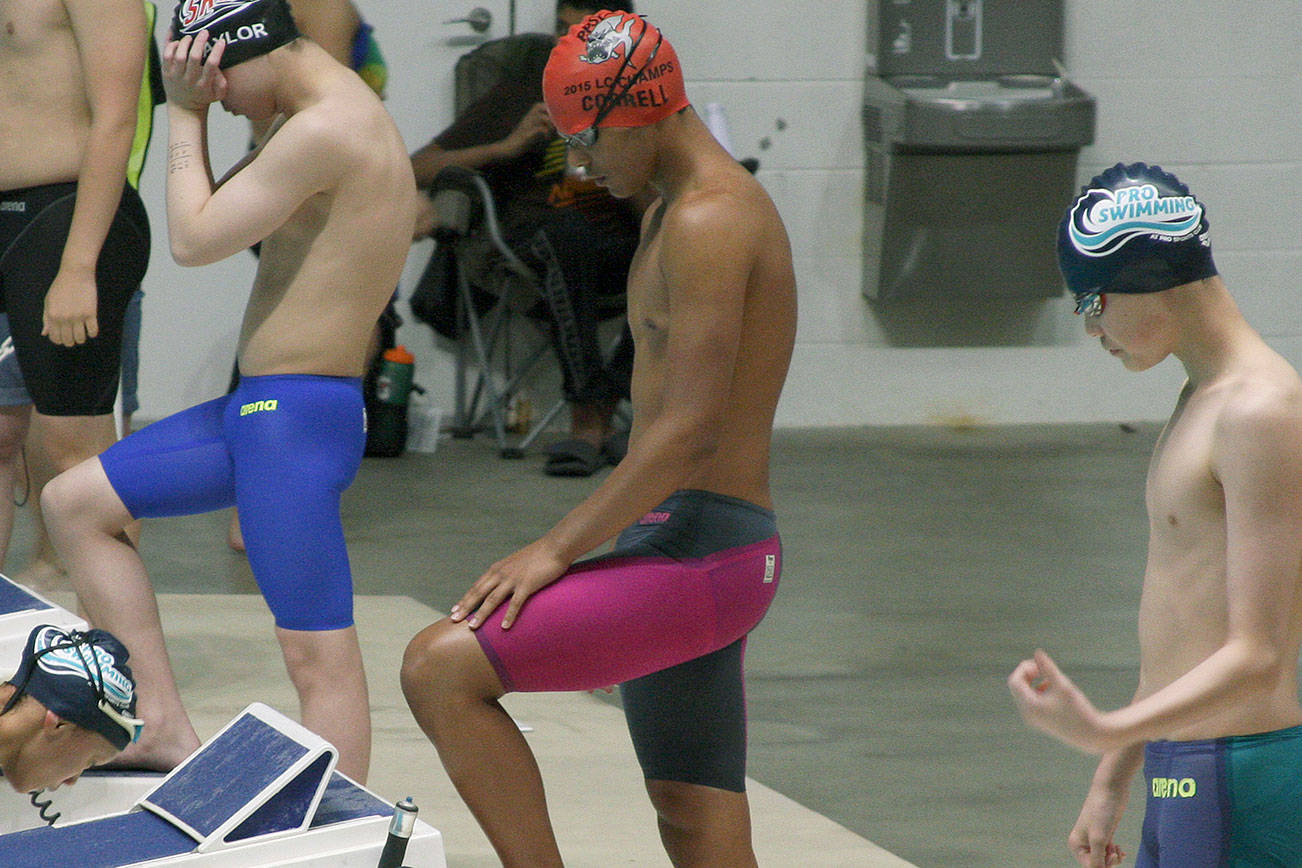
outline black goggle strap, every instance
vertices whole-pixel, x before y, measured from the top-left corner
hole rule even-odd
[[[631,63],[633,57],[646,33],[645,25],[636,40],[625,53],[625,57],[614,75],[605,95],[605,99],[589,127],[570,135],[561,134],[567,145],[577,145],[581,147],[589,147],[595,143],[598,126],[615,108],[620,98],[630,91],[636,82],[637,75],[630,76],[620,89],[620,79]],[[645,69],[654,59],[663,40],[663,33],[657,27],[657,40],[641,69]]]

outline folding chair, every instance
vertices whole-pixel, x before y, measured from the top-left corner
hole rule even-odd
[[[507,245],[502,235],[491,190],[480,174],[451,166],[440,173],[432,187],[435,208],[442,219],[434,234],[436,244],[451,255],[455,286],[455,325],[452,329],[457,338],[453,421],[450,430],[454,437],[469,437],[490,427],[503,458],[519,458],[564,408],[564,400],[556,401],[518,442],[511,443],[506,424],[511,402],[552,347],[545,328],[535,329],[538,338],[521,353],[514,342],[521,330],[514,327],[541,299],[542,278]],[[447,280],[447,261],[439,262],[437,249],[421,280]]]
[[[520,458],[567,405],[563,398],[552,404],[523,435],[512,439],[507,429],[510,406],[552,349],[551,318],[546,315],[548,297],[555,300],[565,295],[557,269],[539,269],[523,260],[505,241],[492,191],[479,172],[448,166],[435,178],[431,191],[440,222],[433,233],[437,247],[411,298],[431,298],[440,294],[455,305],[454,322],[435,323],[421,311],[416,314],[442,334],[456,339],[454,410],[450,430],[455,437],[469,437],[482,430],[491,430],[502,458]],[[548,34],[520,34],[487,42],[458,59],[455,76],[458,113],[502,79],[548,55],[555,40]],[[623,297],[601,301],[601,319],[623,310]],[[546,250],[538,249],[534,261],[547,261]],[[525,320],[534,326],[528,330],[515,327]],[[535,339],[522,338],[522,333],[532,333]],[[529,341],[522,349],[516,341]]]

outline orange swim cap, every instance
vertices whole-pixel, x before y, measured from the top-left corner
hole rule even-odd
[[[543,76],[544,98],[554,125],[562,135],[569,136],[591,127],[636,127],[651,124],[689,105],[677,53],[656,27],[633,13],[601,11],[590,16],[572,28],[553,48]]]

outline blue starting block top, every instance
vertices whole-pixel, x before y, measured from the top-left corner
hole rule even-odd
[[[309,751],[307,747],[252,715],[242,715],[181,766],[143,799],[142,806],[166,817],[201,841],[217,832],[242,809],[253,802]],[[230,832],[227,841],[299,827],[306,823],[316,790],[321,784],[331,756],[325,754],[285,786],[239,826],[240,835]]]
[[[52,604],[38,597],[6,577],[0,575],[0,615],[31,611],[49,610],[55,608]]]
[[[189,853],[196,848],[193,837],[166,819],[150,812],[137,810],[113,817],[55,828],[41,827],[0,836],[0,866],[43,865],[83,868],[117,868]],[[393,807],[336,772],[332,777],[310,826],[315,829],[368,817],[389,817]]]
[[[0,865],[13,866],[29,865],[74,866],[78,868],[115,868],[188,853],[194,849],[196,841],[185,832],[159,816],[141,810],[98,820],[55,828],[46,826],[17,832],[0,837]]]
[[[216,851],[255,838],[291,834],[370,817],[388,817],[393,808],[333,770],[336,754],[330,744],[266,707],[254,704],[168,775],[127,813],[56,827],[41,827],[0,836],[0,866],[53,865],[81,868],[115,868],[201,851]]]

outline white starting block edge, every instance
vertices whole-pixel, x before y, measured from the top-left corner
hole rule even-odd
[[[222,850],[203,853],[195,852],[162,859],[129,864],[135,867],[191,866],[195,868],[325,868],[376,868],[387,838],[390,816],[377,816],[309,830],[294,836],[271,841],[254,841]],[[407,868],[447,868],[441,833],[422,821],[417,820],[402,863]]]
[[[88,630],[88,624],[80,617],[45,598],[40,594],[0,574],[0,671],[5,679],[16,670],[31,629],[47,623],[68,630]]]
[[[82,842],[75,861],[77,868],[118,868],[124,866],[201,866],[205,868],[375,868],[385,845],[393,809],[391,804],[333,769],[333,748],[314,734],[262,704],[254,703],[166,777],[147,776],[154,785],[145,793],[114,812],[0,836],[0,852],[24,839],[22,851],[40,861],[39,853],[59,849],[61,838]],[[226,842],[220,838],[276,796],[285,781],[294,780],[293,770],[283,772],[231,816],[218,824],[218,830],[198,839],[192,823],[178,823],[168,811],[148,802],[153,796],[169,803],[169,781],[242,720],[251,716],[293,739],[306,736],[305,755],[293,764],[294,770],[308,769],[323,756],[330,756],[330,768],[311,797],[311,807],[303,827]],[[141,812],[157,817],[165,834],[186,836],[200,844],[190,850],[132,860],[132,840],[112,841],[113,834],[130,823],[147,822]],[[447,868],[441,833],[418,818],[402,864],[411,868]],[[310,825],[324,802],[366,802],[360,811],[343,806],[350,818]],[[117,791],[139,795],[141,774],[121,773],[130,781]],[[211,789],[214,798],[221,798],[222,787],[216,783]],[[336,792],[335,800],[326,796],[327,789]],[[108,833],[103,837],[94,836],[97,831]],[[102,773],[111,781],[114,773]]]

